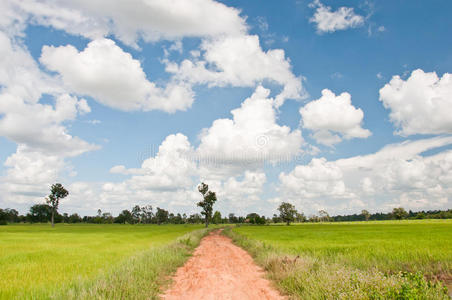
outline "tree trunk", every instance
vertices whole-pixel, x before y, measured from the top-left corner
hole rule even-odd
[[[54,227],[54,216],[55,210],[53,207],[52,211],[51,220],[51,226]]]
[[[205,223],[205,227],[207,228],[209,224],[208,219],[206,216]]]

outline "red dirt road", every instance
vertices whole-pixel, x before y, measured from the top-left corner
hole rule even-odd
[[[201,241],[200,245],[195,251],[193,256],[188,260],[184,266],[179,268],[173,278],[173,285],[162,295],[162,299],[238,299],[242,300],[247,299],[285,299],[271,285],[269,281],[263,278],[264,271],[254,263],[250,255],[245,251],[232,243],[230,239],[221,235],[217,231],[211,233]]]

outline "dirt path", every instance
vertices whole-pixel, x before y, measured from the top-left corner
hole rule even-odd
[[[222,235],[217,231],[211,233],[201,241],[200,245],[195,251],[193,257],[190,258],[184,266],[179,268],[173,278],[173,285],[162,295],[162,299],[261,299],[285,299],[271,285],[269,281],[263,278],[264,271],[254,263],[250,255],[245,251],[232,243],[230,239]]]

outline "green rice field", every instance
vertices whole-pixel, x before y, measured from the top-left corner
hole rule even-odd
[[[347,223],[310,223],[268,226],[247,226],[235,227],[230,234],[237,244],[247,249],[268,272],[270,276],[284,292],[297,298],[308,299],[345,299],[349,298],[364,299],[448,299],[444,287],[448,284],[450,292],[452,269],[452,220],[405,220],[400,221],[351,222]]]
[[[91,281],[105,273],[116,269],[124,261],[137,254],[168,245],[180,237],[202,227],[194,225],[161,225],[118,225],[114,224],[100,225],[76,224],[78,225],[58,224],[53,228],[46,224],[39,225],[35,224],[31,225],[22,224],[16,225],[0,226],[0,298],[5,299],[15,298],[19,299],[28,298],[45,298],[49,295],[60,292],[65,287]]]
[[[262,241],[288,253],[305,255],[324,260],[329,263],[339,263],[363,269],[375,267],[383,271],[421,271],[427,274],[451,273],[452,269],[452,220],[422,220],[420,221],[390,221],[335,223],[309,223],[286,226],[268,226],[264,227],[252,226],[242,226],[233,230],[248,237]]]

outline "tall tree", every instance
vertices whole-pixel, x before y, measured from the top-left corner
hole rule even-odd
[[[202,194],[203,198],[203,201],[198,202],[197,205],[203,209],[201,213],[204,217],[205,219],[205,225],[207,228],[212,217],[213,207],[214,203],[218,200],[217,199],[215,192],[209,191],[209,188],[207,184],[203,183],[201,183],[198,187],[198,191]]]
[[[290,203],[286,202],[282,202],[278,208],[278,210],[280,213],[280,218],[288,225],[295,220],[297,213],[297,209],[296,211],[295,206]]]
[[[69,192],[64,188],[62,184],[58,183],[51,185],[51,192],[49,196],[46,199],[47,204],[52,208],[51,219],[51,223],[53,228],[54,226],[54,217],[55,213],[58,209],[59,203],[59,201],[67,196],[68,196]]]

